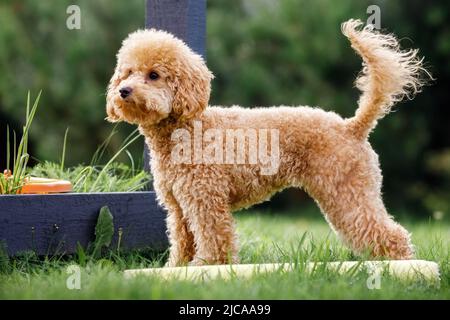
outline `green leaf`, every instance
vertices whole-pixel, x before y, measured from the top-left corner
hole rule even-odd
[[[95,229],[95,233],[96,239],[95,237],[93,256],[97,258],[101,251],[102,247],[107,247],[110,245],[114,232],[113,217],[108,207],[105,206],[101,208]]]
[[[78,241],[77,244],[76,252],[78,263],[79,265],[84,266],[86,265],[87,259],[86,253],[84,249],[80,244]]]

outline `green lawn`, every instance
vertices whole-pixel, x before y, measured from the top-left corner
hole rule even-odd
[[[324,270],[319,270],[310,276],[302,272],[300,267],[292,273],[277,272],[273,274],[257,275],[249,279],[216,280],[191,282],[178,280],[166,281],[153,277],[139,277],[129,280],[123,278],[122,270],[130,268],[161,266],[166,255],[153,253],[149,251],[124,254],[111,252],[101,259],[87,261],[81,256],[51,258],[44,261],[38,259],[30,253],[7,263],[3,260],[0,278],[0,298],[5,299],[373,299],[450,299],[449,282],[450,278],[449,255],[450,223],[441,221],[418,222],[414,221],[402,223],[412,232],[418,258],[439,262],[441,273],[441,282],[439,286],[421,281],[403,282],[382,275],[380,289],[369,290],[366,285],[367,275],[364,271],[351,275],[340,275]],[[241,259],[243,263],[254,263],[288,261],[304,262],[309,261],[351,260],[356,258],[337,239],[317,212],[317,218],[306,217],[299,214],[263,214],[252,211],[236,214],[241,244]],[[69,290],[66,286],[67,275],[66,270],[67,265],[81,263],[81,290]]]

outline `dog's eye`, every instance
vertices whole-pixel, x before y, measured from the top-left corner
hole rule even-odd
[[[149,78],[152,80],[157,80],[159,77],[158,73],[157,73],[153,71],[151,73],[150,71]]]

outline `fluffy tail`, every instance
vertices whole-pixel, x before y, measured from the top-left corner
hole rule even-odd
[[[363,58],[363,69],[355,84],[362,92],[354,118],[348,119],[348,128],[356,138],[366,139],[378,120],[388,113],[393,105],[406,97],[410,99],[419,92],[424,83],[422,75],[431,76],[422,65],[423,59],[417,56],[418,50],[410,50],[404,51],[400,50],[398,41],[394,35],[385,35],[373,30],[372,26],[361,27],[363,23],[359,20],[350,20],[342,24],[342,33],[350,40],[352,48]]]

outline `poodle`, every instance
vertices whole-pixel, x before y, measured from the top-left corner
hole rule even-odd
[[[409,233],[387,213],[381,196],[382,176],[377,155],[368,143],[368,137],[378,120],[388,113],[394,104],[419,92],[424,82],[422,74],[430,75],[423,67],[416,50],[401,50],[395,36],[381,33],[357,20],[349,20],[341,25],[342,32],[349,40],[352,47],[363,60],[363,69],[355,83],[362,93],[355,116],[344,119],[335,113],[305,106],[293,107],[286,106],[263,108],[252,108],[208,106],[213,76],[201,56],[195,53],[181,40],[166,32],[153,29],[136,31],[125,39],[117,55],[117,65],[107,90],[107,120],[112,122],[123,121],[137,125],[150,150],[151,166],[158,202],[167,210],[167,222],[170,251],[167,266],[238,263],[238,244],[232,212],[269,199],[273,194],[288,187],[302,187],[317,203],[331,227],[355,253],[392,259],[413,259],[414,252]]]

